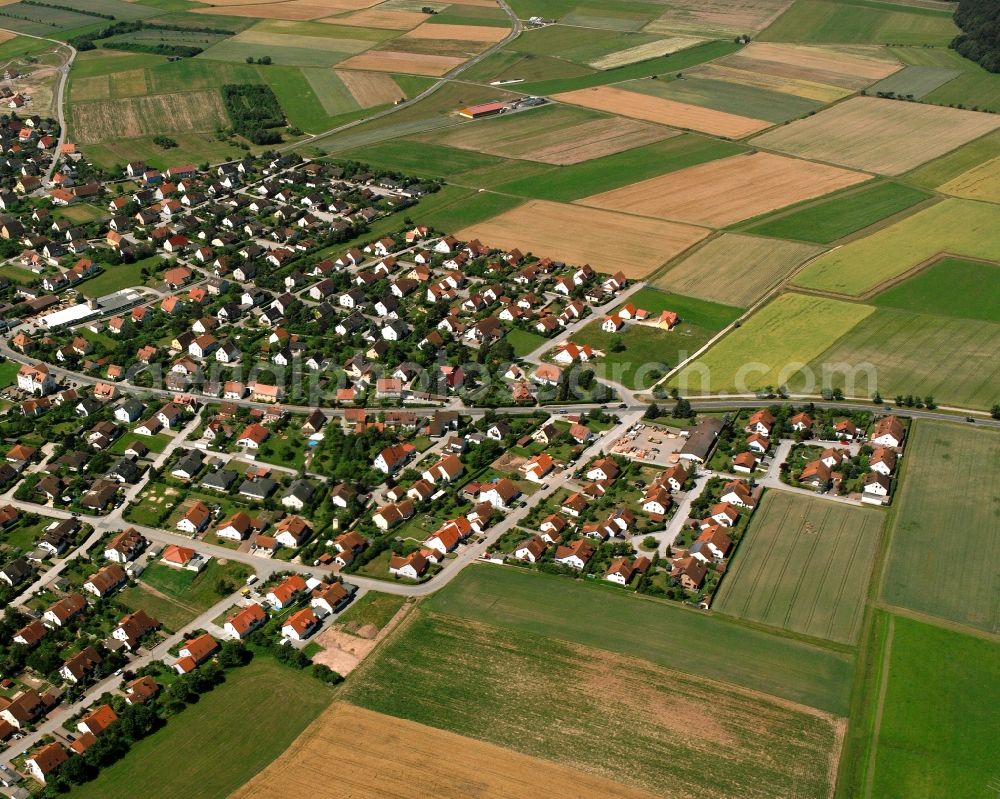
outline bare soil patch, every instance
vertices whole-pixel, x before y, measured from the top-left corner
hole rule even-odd
[[[463,63],[467,59],[455,57],[388,51],[370,52],[356,55],[340,63],[341,68],[355,70],[415,74],[436,77],[443,75]]]
[[[599,86],[553,95],[556,100],[634,118],[735,139],[739,139],[772,126],[770,122],[625,90],[609,86]]]
[[[617,211],[716,227],[721,227],[868,180],[870,176],[862,173],[762,152],[726,158],[660,176],[580,200],[580,204]]]
[[[499,216],[455,233],[462,241],[477,238],[490,246],[508,249],[515,247],[542,257],[546,256],[576,264],[590,263],[598,271],[610,272],[623,271],[628,278],[640,278],[707,236],[709,231],[700,227],[621,214],[593,208],[541,201],[531,201]]]

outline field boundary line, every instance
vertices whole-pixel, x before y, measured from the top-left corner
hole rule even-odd
[[[877,704],[872,730],[871,746],[867,758],[865,780],[863,791],[864,799],[870,799],[873,785],[878,746],[878,739],[884,711],[885,698],[887,691],[891,661],[891,651],[894,634],[894,617],[889,615],[886,637],[883,645],[882,660],[879,676],[879,690]]]
[[[907,608],[889,603],[883,600],[879,600],[875,603],[876,607],[889,613],[914,620],[932,626],[1000,644],[1000,634],[994,633],[987,630]]]

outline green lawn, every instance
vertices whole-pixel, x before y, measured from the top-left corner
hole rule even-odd
[[[845,0],[836,3],[831,0],[797,0],[784,14],[758,37],[762,41],[797,42],[815,44],[885,44],[946,46],[959,31],[952,21],[950,12],[865,0]]]
[[[853,659],[846,655],[757,631],[708,614],[685,610],[671,603],[648,600],[635,596],[598,590],[565,578],[511,569],[474,565],[467,568],[443,589],[425,601],[427,609],[501,627],[581,644],[652,661],[659,665],[758,690],[841,715],[845,714]]]
[[[900,617],[894,617],[890,652],[888,678],[881,721],[874,747],[870,796],[882,799],[930,799],[942,796],[988,796],[998,779],[996,743],[1000,738],[1000,717],[995,710],[1000,706],[1000,644]]]
[[[129,587],[119,593],[116,599],[130,609],[135,610],[142,609],[159,621],[167,630],[174,631],[182,629],[199,615],[200,611],[179,599],[162,596],[149,591],[141,584]]]
[[[871,301],[875,306],[890,307],[928,314],[1000,323],[1000,266],[996,265],[953,258],[945,258],[914,276],[876,295]]]
[[[746,148],[739,144],[706,138],[693,134],[684,134],[672,138],[615,154],[568,166],[558,167],[543,174],[499,183],[497,191],[540,199],[567,202],[611,190],[670,172],[744,152]]]
[[[141,580],[156,590],[199,611],[205,610],[223,598],[216,589],[216,583],[221,578],[227,578],[231,584],[242,584],[252,571],[250,567],[241,563],[230,561],[221,566],[217,558],[213,558],[203,570],[197,574],[188,570],[176,569],[157,562],[150,565],[141,576]]]
[[[837,748],[833,719],[729,685],[711,683],[704,674],[685,674],[656,664],[508,624],[497,625],[418,609],[347,681],[344,698],[360,706],[448,730],[638,787],[658,796],[778,796],[795,799],[828,795],[831,760]],[[574,618],[589,627],[628,627],[634,619],[616,619],[612,592],[575,589],[583,598],[590,594],[599,605],[568,607],[543,584],[543,592],[534,595],[531,610]],[[520,580],[555,585],[555,581],[525,573]],[[648,627],[638,633],[652,639],[658,630]],[[623,769],[622,764],[633,760],[643,767]],[[477,597],[470,597],[476,606],[484,603]]]
[[[140,272],[147,261],[161,262],[163,260],[157,256],[153,256],[152,258],[130,264],[121,264],[113,266],[105,265],[102,273],[83,282],[79,289],[82,294],[88,298],[104,296],[125,288],[144,285],[144,280]]]
[[[102,771],[97,780],[72,790],[80,799],[106,799],[123,796],[132,799],[158,799],[165,796],[183,795],[195,799],[223,799],[281,754],[328,705],[333,692],[305,673],[281,665],[271,658],[257,657],[251,664],[228,672],[226,682],[168,721],[163,729],[134,745],[126,757]]]
[[[995,547],[998,511],[996,487],[1000,471],[1000,433],[949,423],[920,421],[913,426],[904,461],[904,477],[896,501],[898,506],[891,530],[890,548],[882,592],[885,602],[995,632],[1000,632],[1000,616],[997,604],[1000,586]]]
[[[355,159],[374,166],[398,171],[416,176],[451,178],[472,170],[504,164],[507,160],[499,157],[441,145],[410,140],[398,140],[380,143],[340,153],[338,157]]]
[[[820,202],[790,213],[780,215],[747,228],[746,232],[767,236],[826,244],[837,240],[903,211],[929,198],[930,194],[898,183],[882,182],[861,190]]]
[[[542,335],[518,328],[514,328],[508,332],[505,339],[513,348],[516,357],[523,357],[545,343],[547,339]]]
[[[941,253],[977,258],[995,258],[1000,247],[1000,206],[968,200],[950,199],[920,211],[866,237],[851,242],[819,258],[797,275],[794,281],[798,286],[858,296]]]
[[[848,644],[855,642],[860,629],[872,564],[878,546],[883,514],[874,510],[861,509],[777,490],[768,492],[741,541],[718,591],[713,607],[717,611],[795,632]]]
[[[405,597],[373,591],[368,591],[359,599],[352,603],[344,613],[338,617],[337,621],[348,629],[355,631],[367,625],[372,625],[381,630],[392,618],[406,602]],[[350,577],[346,576],[346,580],[350,583]]]
[[[118,438],[112,445],[110,452],[117,454],[121,454],[135,442],[138,441],[146,445],[152,454],[161,454],[173,437],[165,433],[159,433],[152,436],[148,436],[126,433]]]
[[[5,360],[0,363],[0,388],[5,388],[15,383],[20,364],[14,361]]]
[[[968,108],[980,110],[1000,111],[1000,75],[989,72],[976,63],[947,48],[899,48],[893,51],[900,60],[909,65],[940,70],[958,71],[959,75],[927,93],[923,98],[927,102],[943,105],[960,104]]]

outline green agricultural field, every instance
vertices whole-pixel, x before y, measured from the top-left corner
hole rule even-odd
[[[857,296],[865,293],[942,253],[975,258],[995,258],[1000,247],[1000,206],[967,200],[949,199],[906,218],[865,238],[854,241],[818,259],[796,277],[794,283],[803,287]]]
[[[408,140],[394,140],[340,153],[338,157],[355,159],[374,166],[398,171],[417,176],[447,178],[458,177],[469,171],[509,163],[503,158],[437,144]]]
[[[373,625],[380,630],[385,627],[406,602],[405,597],[373,591],[368,591],[361,597],[353,602],[342,614],[337,617],[337,623],[354,632],[365,626]]]
[[[825,298],[790,293],[782,295],[762,308],[669,381],[669,385],[678,388],[683,393],[746,393],[769,387],[778,387],[793,380],[802,366],[820,354],[874,311],[872,307]]]
[[[34,55],[44,51],[50,51],[52,47],[51,43],[38,39],[25,36],[16,36],[0,44],[0,59],[4,61],[29,55]]]
[[[875,306],[895,308],[912,312],[1000,323],[1000,266],[954,258],[945,258],[914,276],[876,295],[871,301]]]
[[[878,94],[894,94],[901,97],[921,98],[963,73],[959,70],[924,66],[908,66],[875,84],[869,89],[869,93]]]
[[[244,154],[234,143],[219,141],[213,135],[192,133],[187,134],[171,133],[170,137],[176,141],[179,146],[165,150],[153,144],[151,136],[104,141],[98,144],[88,144],[86,148],[88,159],[96,165],[108,169],[131,161],[142,160],[152,167],[163,169],[178,163],[198,163],[205,161],[212,163],[240,159]]]
[[[681,71],[732,53],[740,49],[740,45],[730,41],[712,41],[668,55],[616,68],[577,77],[548,80],[517,85],[518,91],[538,95],[547,95],[602,85],[606,85],[648,76]]]
[[[126,757],[101,771],[98,779],[72,790],[81,799],[103,799],[126,796],[130,799],[149,799],[182,794],[193,799],[223,799],[286,750],[298,736],[329,704],[333,691],[303,672],[283,666],[268,657],[259,656],[249,665],[230,671],[222,684],[168,721],[162,729],[133,746]]]
[[[1000,75],[988,72],[976,63],[964,58],[954,51],[946,48],[898,48],[893,51],[904,64],[960,71],[959,75],[936,88],[923,97],[925,101],[942,105],[960,104],[967,108],[975,108],[981,110],[1000,111]]]
[[[726,233],[709,241],[683,257],[652,283],[661,289],[741,308],[750,306],[807,260],[821,252],[822,248],[814,245],[732,233]]]
[[[496,80],[520,80],[532,82],[573,78],[596,74],[597,70],[552,56],[544,56],[501,50],[489,56],[466,70],[462,75],[463,80],[485,83]]]
[[[357,110],[360,106],[334,70],[323,68],[306,68],[301,71],[312,90],[314,97],[321,105],[327,116],[333,116]]]
[[[747,232],[779,238],[828,244],[903,211],[929,198],[930,194],[898,183],[882,182],[789,212],[774,216],[769,219],[746,228]]]
[[[844,394],[865,399],[877,390],[885,397],[910,394],[933,397],[940,404],[983,409],[991,407],[1000,397],[1000,365],[995,356],[1000,343],[1000,324],[917,313],[889,308],[879,308],[844,335],[810,364],[810,369],[818,375],[828,366],[831,376],[829,386],[843,389]],[[802,389],[801,378],[789,381],[793,391]]]
[[[918,168],[905,176],[906,182],[928,189],[934,189],[995,158],[1000,146],[1000,130],[988,134]]]
[[[720,618],[683,609],[673,604],[608,591],[560,577],[478,565],[463,570],[451,583],[424,602],[428,610],[487,624],[606,650],[649,661],[665,667],[757,690],[839,715],[846,714],[852,657],[789,639],[773,636]]]
[[[855,508],[825,500],[776,490],[768,491],[738,547],[712,606],[719,612],[806,635],[851,644],[857,640],[864,609],[866,594],[884,517],[879,511]]]
[[[620,333],[610,334],[600,329],[602,319],[596,319],[572,336],[572,342],[583,345],[588,344],[606,354],[592,365],[598,378],[607,377],[630,388],[647,389],[669,370],[703,346],[717,333],[740,316],[740,309],[703,300],[664,292],[651,288],[644,288],[628,300],[637,307],[648,311],[652,319],[664,310],[672,310],[679,314],[681,321],[674,329],[667,331],[649,326],[630,324]],[[625,348],[616,353],[612,344],[619,339]]]
[[[429,203],[425,197],[413,212],[414,218],[441,231],[456,231],[492,218],[513,209],[523,203],[523,199],[489,192],[476,192],[471,189],[459,189],[459,187],[447,187],[457,190],[439,198],[439,203]],[[444,193],[446,189],[439,193],[435,197]]]
[[[563,166],[539,175],[500,183],[496,190],[526,197],[563,202],[572,201],[674,171],[738,154],[747,150],[742,145],[703,137],[693,134],[684,134],[666,140],[627,151],[568,166]]]
[[[867,754],[870,796],[888,799],[930,799],[941,796],[943,789],[949,796],[986,796],[997,779],[996,742],[1000,737],[1000,716],[995,712],[1000,703],[1000,647],[998,643],[896,616],[891,621],[891,637],[888,654],[888,677],[877,736]]]
[[[945,46],[960,32],[951,19],[951,12],[899,5],[867,0],[845,0],[839,3],[828,0],[796,0],[795,4],[757,38],[763,41],[792,42],[815,44],[884,44]]]
[[[1000,469],[1000,433],[952,424],[920,421],[914,425],[907,447],[901,491],[895,500],[898,506],[891,530],[890,548],[882,590],[885,602],[997,633],[1000,629],[1000,609],[997,604],[1000,582],[995,553],[997,506],[996,488]]]
[[[693,77],[676,78],[672,76],[666,76],[653,80],[637,80],[624,83],[619,88],[733,114],[779,123],[803,116],[822,107],[823,103],[786,93],[731,82]]]
[[[499,628],[454,617],[419,612],[352,677],[344,699],[373,710],[410,719],[597,774],[615,774],[615,780],[662,795],[674,792],[683,795],[745,796],[756,790],[763,795],[794,797],[822,796],[829,790],[827,769],[837,743],[833,720],[725,685],[709,683],[703,675],[686,675],[643,661],[511,628]],[[608,724],[608,717],[619,711],[629,719],[627,724]],[[621,769],[630,757],[645,764],[642,769]]]
[[[289,66],[272,65],[260,68],[261,78],[272,88],[290,125],[311,133],[323,131],[365,114],[355,103],[346,110],[337,111],[337,115],[330,115],[327,105],[320,100],[324,83],[330,83],[325,80],[317,88],[313,78],[306,74],[318,72],[337,80],[333,70],[320,68],[305,69]],[[329,104],[335,111],[346,106],[338,101]]]
[[[597,29],[593,28],[553,25],[524,32],[520,37],[506,46],[505,50],[538,56],[546,56],[557,54],[560,58],[576,63],[586,65],[606,55],[653,42],[661,38],[655,35],[636,32],[622,32]]]

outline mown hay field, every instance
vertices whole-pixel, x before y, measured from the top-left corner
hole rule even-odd
[[[364,71],[388,72],[432,76],[442,76],[467,60],[459,57],[382,50],[362,53],[340,62],[340,68]]]
[[[829,795],[839,745],[840,723],[827,714],[619,654],[456,617],[419,611],[356,672],[345,689],[345,700],[377,712],[398,716],[546,759],[665,797],[811,797]]]
[[[657,41],[646,43],[605,55],[589,63],[590,66],[596,69],[611,69],[652,58],[667,55],[703,42],[701,38],[682,36],[674,36]]]
[[[876,389],[886,397],[900,395],[932,396],[937,403],[965,408],[989,409],[1000,395],[1000,361],[995,357],[1000,345],[1000,324],[971,319],[962,319],[888,308],[880,308],[823,353],[810,365],[816,370],[824,363],[864,366],[876,376],[870,379],[858,376],[853,387],[838,378],[833,381],[834,386],[843,388],[846,394],[862,398],[870,396]]]
[[[644,276],[708,235],[708,230],[696,226],[666,221],[653,220],[592,208],[541,201],[530,201],[497,217],[457,232],[456,236],[464,240],[478,238],[489,246],[507,249],[517,247],[524,251],[574,264],[590,263],[597,271],[610,272],[622,271],[629,278],[636,279]]]
[[[760,31],[772,24],[791,4],[791,0],[749,0],[735,4],[730,0],[680,0],[671,3],[663,14],[644,28],[649,32],[668,34],[682,32],[707,36],[727,37]]]
[[[757,74],[775,76],[797,81],[802,80],[857,91],[901,69],[901,64],[882,49],[850,47],[831,48],[800,45],[788,43],[754,42],[739,51],[720,60],[719,65],[741,69]]]
[[[688,72],[688,76],[721,81],[763,89],[773,92],[793,95],[823,104],[832,103],[850,94],[850,90],[819,82],[758,72],[715,63],[696,67]]]
[[[1000,203],[1000,156],[975,167],[940,186],[939,190],[945,193],[960,197],[983,200],[995,203]]]
[[[853,659],[847,655],[786,638],[777,637],[707,614],[690,612],[669,602],[649,600],[556,576],[529,573],[522,570],[475,565],[462,571],[451,583],[424,603],[427,610],[507,629],[609,651],[712,680],[748,688],[841,716],[846,715]]]
[[[756,511],[721,584],[712,607],[719,612],[806,635],[852,645],[857,639],[864,611],[867,590],[884,516],[880,511],[852,507],[825,500],[774,490],[767,492],[760,508]]]
[[[559,165],[568,165],[597,158],[670,138],[680,134],[664,127],[638,121],[602,115],[572,107],[553,106],[507,116],[501,116],[456,127],[442,134],[428,135],[425,140],[474,151]]]
[[[739,307],[747,307],[764,295],[766,291],[783,280],[805,261],[821,252],[822,248],[814,245],[783,241],[738,234],[727,233],[704,244],[656,279],[654,285],[669,291]]]
[[[906,453],[908,464],[897,499],[898,509],[891,530],[891,540],[882,593],[885,602],[997,633],[1000,629],[1000,609],[996,603],[1000,588],[996,552],[997,484],[1000,477],[1000,433],[941,422],[919,421],[913,427]]]
[[[711,134],[732,139],[739,139],[770,127],[770,122],[712,109],[610,86],[598,86],[557,94],[552,98],[559,101],[633,118]]]
[[[881,182],[789,212],[778,215],[747,228],[747,232],[780,238],[828,244],[912,207],[930,198],[930,194],[902,184],[887,182]]]
[[[371,711],[339,701],[330,706],[281,757],[232,795],[229,799],[310,799],[323,795],[335,783],[338,796],[348,799],[377,796],[406,797],[410,799],[529,799],[541,792],[554,799],[601,799],[610,795],[624,799],[653,799],[653,795],[532,756],[408,720]],[[445,768],[427,770],[427,766],[447,751],[463,753]]]
[[[983,113],[869,97],[854,97],[817,114],[755,138],[754,143],[791,154],[891,175],[898,175],[1000,127],[1000,117]]]
[[[73,135],[77,141],[84,144],[163,133],[192,131],[201,132],[213,131],[229,123],[218,91],[197,91],[184,93],[150,96],[137,98],[76,103],[71,107]]]
[[[868,180],[870,175],[835,167],[763,152],[758,152],[718,160],[674,172],[580,200],[581,204],[628,213],[718,227],[722,227]]]
[[[984,259],[995,258],[1000,246],[1000,207],[991,204],[959,199],[949,199],[920,211],[866,237],[851,242],[819,258],[796,276],[794,283],[802,287],[851,295],[861,295],[942,253]]]
[[[830,347],[874,311],[873,307],[820,297],[790,293],[782,295],[762,308],[670,380],[669,385],[677,387],[684,393],[747,393],[769,387],[778,387],[798,379],[799,370]],[[818,384],[810,390],[819,391]]]

